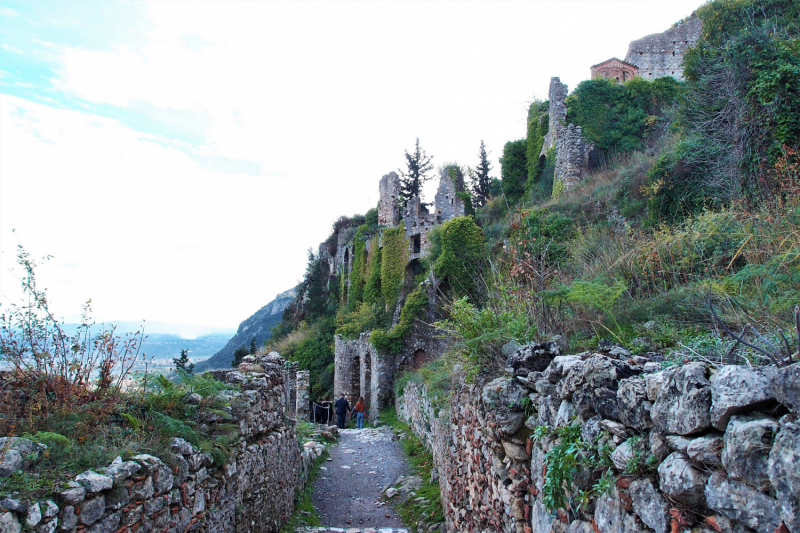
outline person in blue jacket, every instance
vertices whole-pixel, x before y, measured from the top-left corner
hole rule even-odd
[[[335,410],[337,417],[337,426],[341,429],[345,429],[345,419],[347,414],[350,410],[349,404],[345,397],[345,393],[341,393],[339,398],[335,403]]]

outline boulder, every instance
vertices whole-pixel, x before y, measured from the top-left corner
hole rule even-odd
[[[3,452],[1,447],[0,450],[0,477],[6,477],[21,469],[23,465],[23,457],[18,451],[11,449],[7,449]]]
[[[692,461],[709,466],[717,466],[721,465],[721,452],[723,448],[723,439],[721,435],[716,434],[700,437],[691,441],[685,452]]]
[[[655,401],[660,391],[678,369],[678,366],[671,366],[659,372],[641,375],[645,381],[647,396],[649,401]]]
[[[800,466],[800,422],[785,423],[776,437],[771,451],[769,455],[768,467],[770,480],[775,490],[776,496],[781,506],[783,520],[792,532],[800,531]]]
[[[569,526],[566,531],[566,533],[595,533],[595,530],[591,522],[584,521],[576,520],[571,522]]]
[[[691,444],[693,439],[689,439],[679,436],[669,435],[665,437],[665,439],[667,444],[670,449],[674,451],[679,451],[685,453],[687,452],[688,448]]]
[[[36,502],[32,502],[28,507],[25,518],[25,529],[33,529],[40,523],[42,519],[42,515],[40,505]]]
[[[599,426],[603,429],[616,436],[620,438],[625,439],[629,438],[631,435],[624,425],[612,420],[604,419],[599,422]]]
[[[619,407],[616,389],[605,387],[601,387],[592,390],[592,406],[597,414],[606,419],[619,419]],[[592,387],[588,385],[586,387]]]
[[[673,452],[658,467],[660,489],[670,498],[694,507],[701,507],[705,505],[704,492],[708,475],[693,466],[686,455],[680,452]]]
[[[119,485],[134,474],[141,470],[141,466],[137,463],[133,461],[122,461],[121,457],[117,457],[105,470],[105,475],[112,478],[114,485]]]
[[[583,362],[583,359],[581,355],[569,355],[565,356],[556,356],[543,373],[543,378],[548,380],[552,383],[556,384],[567,374],[572,367]]]
[[[781,523],[780,510],[780,505],[777,501],[763,493],[750,487],[743,483],[726,478],[723,473],[718,472],[709,477],[705,491],[706,502],[710,508],[731,519],[736,520],[761,533],[774,533]]]
[[[572,400],[576,413],[579,416],[584,420],[588,420],[596,415],[594,408],[594,397],[593,392],[587,387],[585,386],[574,392]]]
[[[117,529],[121,520],[120,514],[116,513],[113,513],[103,519],[88,530],[87,533],[114,533]]]
[[[16,450],[22,457],[24,459],[29,456],[47,449],[46,445],[38,443],[26,438],[16,437],[0,437],[0,450]]]
[[[514,460],[521,461],[528,461],[531,457],[529,453],[527,453],[526,447],[521,445],[506,441],[502,441],[502,445],[505,452],[506,456]]]
[[[22,526],[13,513],[9,512],[0,512],[0,533],[21,533],[22,529]]]
[[[170,447],[173,453],[184,455],[190,455],[194,452],[193,448],[191,444],[185,440],[181,438],[176,437],[171,440]]]
[[[106,507],[104,496],[101,495],[94,498],[85,500],[80,506],[80,512],[78,516],[79,522],[84,525],[89,526],[93,524],[103,516]]]
[[[68,488],[58,493],[57,495],[60,501],[68,505],[77,505],[85,499],[86,489],[76,482],[68,482]]]
[[[508,356],[505,366],[508,371],[516,375],[526,375],[531,372],[537,372],[544,371],[550,364],[554,358],[561,355],[561,349],[558,343],[553,341],[545,341],[547,342],[536,344],[528,344],[521,347]]]
[[[663,461],[669,454],[670,450],[667,443],[666,438],[660,431],[652,430],[649,436],[649,440],[650,452],[657,460],[659,462]]]
[[[652,407],[652,403],[648,400],[646,383],[643,378],[637,376],[624,379],[619,383],[619,387],[617,391],[617,414],[620,421],[627,426],[640,430],[648,429],[653,425],[650,415],[650,411]]]
[[[593,444],[594,442],[600,435],[603,430],[600,425],[601,417],[595,415],[584,423],[581,428],[581,439],[588,444]]]
[[[706,366],[696,362],[685,365],[676,371],[661,390],[651,409],[651,417],[654,423],[670,434],[687,435],[703,431],[711,427],[710,409],[711,405],[711,385],[706,376]]]
[[[594,518],[598,531],[602,533],[646,533],[646,528],[640,524],[634,515],[626,511],[624,504],[616,486],[612,490],[604,494],[598,498],[595,509]]]
[[[570,400],[574,392],[580,388],[585,384],[585,376],[586,362],[580,361],[570,366],[565,375],[556,385],[556,395],[561,398]]]
[[[539,396],[537,403],[538,425],[543,426],[554,427],[560,403],[551,396]]]
[[[618,471],[624,473],[627,469],[629,462],[633,459],[634,453],[631,441],[633,439],[629,439],[618,445],[611,455],[611,459]]]
[[[749,411],[763,406],[774,400],[770,387],[770,381],[766,367],[751,367],[735,365],[726,365],[717,373],[711,385],[712,403],[710,411],[712,425],[719,430],[724,431],[731,416],[745,411]]]
[[[108,476],[100,474],[91,470],[88,470],[76,476],[75,481],[83,487],[85,488],[88,493],[95,493],[109,489],[113,486],[113,479]]]
[[[657,533],[668,533],[670,524],[669,511],[670,507],[648,478],[643,478],[633,481],[630,485],[629,490],[633,509],[645,525],[652,529]]]
[[[8,496],[0,500],[0,510],[5,511],[9,511],[17,513],[22,514],[26,513],[28,509],[28,503],[18,498]]]
[[[600,355],[594,355],[586,361],[585,372],[585,381],[590,387],[595,388],[606,387],[615,389],[620,381],[629,377],[640,374],[642,370],[626,363],[612,358]]]
[[[185,400],[188,405],[198,405],[202,402],[203,398],[204,397],[197,393],[192,393],[187,396]]]
[[[769,486],[769,470],[768,466],[769,456],[775,436],[778,432],[779,426],[777,422],[768,418],[761,418],[751,415],[734,415],[730,419],[724,438],[724,445],[721,458],[722,464],[729,476],[747,483],[762,491]]]
[[[78,520],[77,516],[75,513],[75,508],[72,506],[65,506],[60,512],[59,517],[60,527],[59,529],[63,531],[67,531],[71,530],[77,526]]]
[[[56,503],[51,500],[47,500],[44,504],[44,509],[42,512],[43,518],[52,518],[57,516],[59,512],[59,508]]]
[[[560,427],[569,425],[575,417],[576,415],[575,409],[572,403],[566,400],[562,400],[559,407],[555,420],[555,427]]]
[[[169,490],[172,488],[174,480],[172,469],[170,468],[158,458],[151,455],[143,454],[132,457],[133,460],[142,465],[143,472],[152,478],[153,489],[155,494],[159,494]]]
[[[772,396],[781,403],[787,406],[796,413],[800,413],[800,362],[782,368],[774,369],[770,377],[770,387]]]

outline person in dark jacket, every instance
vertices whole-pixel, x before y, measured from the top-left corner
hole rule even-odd
[[[345,429],[345,419],[347,414],[350,410],[350,406],[345,397],[345,393],[341,393],[339,399],[335,403],[335,409],[337,416],[337,424],[340,429]]]

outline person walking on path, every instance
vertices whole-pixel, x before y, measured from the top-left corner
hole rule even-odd
[[[357,419],[357,429],[363,429],[363,425],[366,411],[365,404],[365,400],[363,396],[358,398],[358,400],[354,408],[353,407],[353,412]]]
[[[350,406],[345,397],[345,393],[341,393],[339,399],[335,403],[335,409],[337,416],[337,424],[338,428],[343,429],[345,428],[345,419],[347,414],[350,410]]]

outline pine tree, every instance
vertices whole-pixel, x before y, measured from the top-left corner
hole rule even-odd
[[[251,355],[255,355],[257,351],[256,340],[254,336],[251,340],[249,354]]]
[[[176,368],[176,370],[180,370],[184,371],[188,374],[192,374],[195,365],[189,362],[188,355],[189,351],[185,349],[181,349],[179,358],[173,358],[173,362]]]
[[[401,176],[400,201],[401,208],[404,208],[412,197],[421,195],[421,185],[430,180],[426,173],[433,169],[432,161],[432,157],[427,156],[426,152],[420,148],[419,141],[417,137],[413,154],[409,154],[407,150],[405,152],[407,167],[406,173],[399,169]]]
[[[237,368],[241,363],[243,358],[248,355],[248,349],[243,345],[238,348],[234,351],[234,355],[232,363],[232,367]]]
[[[491,169],[491,165],[488,159],[488,154],[485,147],[484,141],[482,139],[479,154],[479,163],[475,170],[474,176],[474,180],[472,184],[473,200],[476,207],[484,206],[490,196],[490,187],[491,179],[489,175]]]

